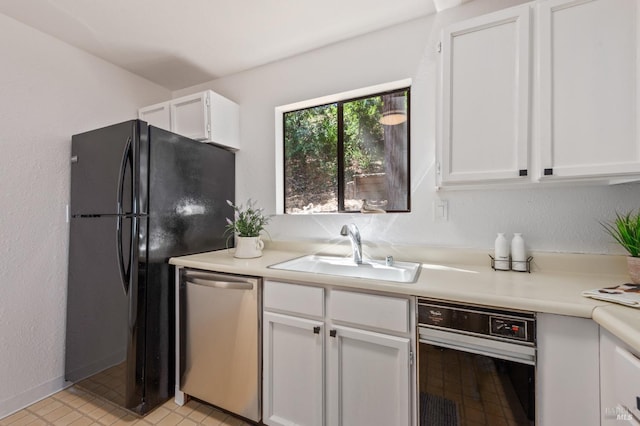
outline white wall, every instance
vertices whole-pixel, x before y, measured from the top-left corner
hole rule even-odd
[[[441,28],[449,23],[521,3],[521,0],[484,0],[469,3],[428,18],[424,18],[201,85],[174,92],[175,97],[210,88],[239,103],[241,107],[241,150],[237,156],[237,200],[255,199],[270,212],[275,212],[274,110],[277,106],[408,77],[412,77],[411,168],[411,192],[412,212],[407,214],[367,215],[352,214],[275,217],[268,229],[273,239],[340,239],[339,231],[342,224],[353,221],[359,226],[365,242],[389,243],[491,249],[496,232],[522,232],[530,249],[541,251],[604,253],[623,253],[603,231],[598,221],[610,219],[615,212],[640,208],[640,183],[615,186],[578,186],[526,189],[435,192],[434,185],[437,65],[438,55],[435,51]],[[433,217],[433,202],[439,198],[448,200],[449,222],[435,223]]]
[[[0,418],[63,387],[67,265],[68,226],[65,220],[65,207],[69,198],[69,163],[71,135],[94,128],[137,117],[137,108],[169,98],[170,94],[167,90],[25,26],[0,14],[0,224]]]

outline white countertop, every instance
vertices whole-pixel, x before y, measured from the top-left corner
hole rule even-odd
[[[640,352],[640,309],[631,308],[583,297],[580,291],[624,283],[630,281],[625,269],[625,256],[618,256],[535,253],[531,273],[507,271],[494,271],[490,266],[490,259],[486,253],[461,250],[400,246],[364,246],[364,253],[374,258],[382,258],[390,254],[397,260],[420,261],[423,265],[416,283],[399,283],[270,269],[268,266],[310,253],[349,255],[350,247],[343,244],[322,244],[290,242],[269,242],[262,257],[254,259],[237,259],[233,257],[233,250],[223,250],[173,258],[169,262],[174,265],[228,273],[257,276],[288,281],[313,283],[424,297],[491,306],[589,318],[593,319],[636,350]]]

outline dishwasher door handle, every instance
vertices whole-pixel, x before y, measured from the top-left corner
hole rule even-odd
[[[244,282],[240,281],[236,282],[228,281],[210,280],[195,278],[188,278],[184,281],[188,284],[198,285],[221,289],[238,290],[251,290],[254,288],[254,284],[250,282]]]

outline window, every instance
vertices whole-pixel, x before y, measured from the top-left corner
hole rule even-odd
[[[347,212],[406,212],[410,210],[409,195],[409,100],[410,90],[407,86],[372,93],[312,104],[311,100],[302,105],[282,107],[281,114],[282,137],[277,139],[282,157],[281,174],[282,196],[278,199],[280,213],[297,214]]]

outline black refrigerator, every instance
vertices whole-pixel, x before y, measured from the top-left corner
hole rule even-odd
[[[174,273],[167,261],[170,257],[226,248],[226,238],[223,234],[227,217],[233,217],[233,210],[225,200],[235,201],[235,158],[233,153],[216,146],[195,141],[152,126],[140,120],[134,120],[72,136],[70,226],[65,365],[65,379],[142,416],[174,395],[175,335],[175,290]]]

